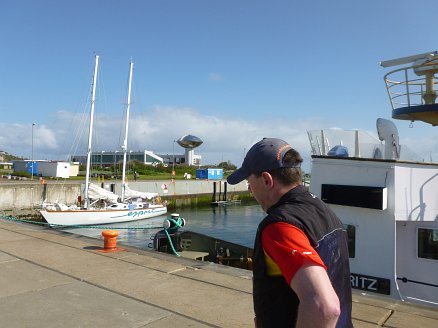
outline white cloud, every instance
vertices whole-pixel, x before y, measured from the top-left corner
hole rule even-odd
[[[293,144],[303,155],[308,157],[308,145],[306,131],[314,128],[315,124],[320,125],[320,122],[287,120],[276,121],[267,119],[260,121],[243,120],[203,115],[199,112],[190,108],[157,107],[143,114],[131,115],[129,130],[129,148],[135,150],[151,150],[157,153],[173,153],[173,141],[186,134],[191,134],[200,138],[205,142],[194,152],[203,155],[203,164],[216,164],[222,161],[229,161],[239,166],[243,159],[243,154],[256,142],[265,136],[282,138]],[[78,114],[65,111],[61,111],[55,114],[52,122],[42,125],[36,124],[34,132],[34,157],[44,159],[67,159],[69,155],[85,153],[88,139],[87,114]],[[111,151],[119,149],[124,135],[122,118],[100,115],[96,115],[95,121],[93,149],[97,151],[102,150]],[[1,130],[0,139],[0,148],[17,155],[29,157],[31,152],[31,126],[12,124],[0,123]],[[175,143],[175,152],[182,153],[182,148]]]
[[[151,150],[157,153],[171,154],[175,146],[175,153],[183,153],[182,148],[173,141],[188,133],[203,139],[203,144],[194,152],[203,156],[203,164],[215,164],[228,160],[237,165],[241,164],[245,153],[254,143],[265,137],[278,137],[287,141],[302,154],[305,162],[303,167],[308,170],[310,166],[310,148],[307,136],[307,131],[328,127],[323,122],[317,119],[307,119],[297,120],[293,118],[279,119],[272,119],[268,116],[262,120],[246,120],[227,117],[208,116],[190,108],[156,107],[141,114],[131,114],[129,133],[129,149],[136,150]],[[68,159],[70,155],[79,154],[85,154],[88,140],[88,114],[78,114],[60,110],[52,119],[51,123],[37,124],[34,128],[34,157],[38,159]],[[120,149],[124,134],[124,123],[121,115],[117,117],[105,115],[97,115],[95,119],[95,138],[93,144],[93,151],[112,151]],[[19,156],[30,157],[31,153],[31,125],[0,123],[0,149]],[[424,138],[424,140],[401,139],[401,143],[405,144],[427,160],[432,156],[436,161],[438,158],[438,145],[434,138]]]
[[[14,124],[0,123],[0,149],[6,151],[11,154],[30,158],[32,151],[32,124],[24,125],[26,124]],[[56,131],[45,125],[40,125],[36,124],[33,128],[33,134],[34,154],[38,148],[43,149],[48,152],[55,152],[58,150],[59,146],[58,140],[56,136]]]

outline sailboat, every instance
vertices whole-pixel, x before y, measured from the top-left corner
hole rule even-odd
[[[96,90],[97,75],[100,56],[96,55],[92,86],[92,92],[88,142],[85,185],[84,192],[84,202],[80,206],[74,205],[68,206],[64,204],[60,203],[49,204],[43,203],[40,213],[48,223],[52,226],[93,225],[123,222],[145,219],[162,215],[167,213],[167,209],[166,205],[161,203],[158,194],[137,192],[128,187],[126,181],[126,162],[128,129],[133,63],[130,63],[128,94],[125,134],[124,142],[122,147],[124,154],[123,159],[122,192],[121,197],[90,182],[91,161],[94,113]]]

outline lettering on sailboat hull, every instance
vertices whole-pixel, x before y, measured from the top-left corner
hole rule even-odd
[[[133,218],[140,217],[147,214],[151,213],[155,213],[160,212],[160,210],[152,209],[148,209],[150,210],[144,209],[146,210],[134,211],[128,212],[128,216],[129,216]],[[164,209],[162,210],[163,214],[167,211]]]

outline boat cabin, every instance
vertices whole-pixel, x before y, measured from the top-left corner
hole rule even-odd
[[[362,290],[366,293],[379,293],[406,301],[419,302],[430,305],[438,305],[438,197],[438,164],[424,162],[406,147],[399,145],[397,130],[391,121],[377,119],[377,125],[379,140],[365,132],[356,130],[349,131],[334,129],[330,130],[312,131],[308,133],[312,151],[311,192],[325,201],[343,222],[348,238],[352,287]]]

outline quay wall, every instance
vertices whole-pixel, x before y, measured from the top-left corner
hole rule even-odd
[[[83,182],[79,181],[71,181],[61,182],[48,180],[45,186],[37,180],[33,181],[9,181],[0,181],[0,213],[6,214],[31,213],[40,207],[41,204],[45,197],[46,202],[61,202],[68,205],[76,203],[79,195],[83,197]],[[217,200],[223,200],[225,189],[227,193],[227,199],[233,198],[233,194],[248,190],[245,182],[235,185],[228,185],[225,180],[220,181],[206,180],[155,180],[153,181],[133,181],[129,182],[129,187],[137,191],[158,193],[164,199],[175,199],[185,202],[190,198],[200,195],[212,195],[215,190]],[[121,194],[121,182],[107,181],[105,182],[93,182],[103,186],[109,190],[114,190],[116,194]]]

